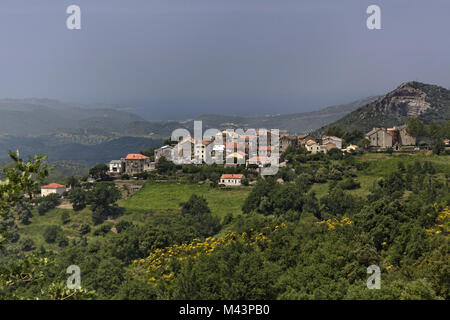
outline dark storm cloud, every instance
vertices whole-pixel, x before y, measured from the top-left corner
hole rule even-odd
[[[450,2],[445,0],[420,1],[416,0],[291,1],[275,0],[88,0],[1,0],[0,5],[0,97],[45,97],[83,103],[105,103],[135,107],[151,119],[192,117],[202,113],[255,114],[301,112],[329,105],[343,103],[367,96],[387,92],[404,81],[415,80],[439,84],[446,87],[450,86],[450,44],[448,40]],[[65,28],[66,8],[71,4],[81,5],[82,13],[82,31],[70,31]],[[382,9],[382,30],[372,31],[366,29],[366,7],[377,3]]]

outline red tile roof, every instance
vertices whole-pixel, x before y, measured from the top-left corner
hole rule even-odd
[[[148,159],[150,158],[141,154],[129,154],[126,156],[126,160],[141,160]]]
[[[221,179],[242,179],[244,175],[242,174],[222,174]]]
[[[258,157],[253,157],[249,159],[248,160],[249,163],[254,162],[269,162],[272,160],[268,157],[264,157],[256,156]]]
[[[52,189],[61,188],[65,188],[65,186],[63,185],[58,184],[54,183],[52,183],[45,186],[40,187],[43,189]]]

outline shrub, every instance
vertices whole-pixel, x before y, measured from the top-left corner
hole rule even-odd
[[[60,202],[60,198],[58,194],[51,194],[47,196],[40,199],[39,204],[37,208],[39,215],[43,216],[44,215],[49,211],[53,209],[57,206],[58,206]]]
[[[356,189],[360,188],[360,183],[354,179],[352,178],[346,178],[338,184],[341,189],[348,190]]]
[[[63,211],[65,212],[62,212],[61,216],[61,220],[62,224],[68,224],[66,223],[70,222],[70,215],[68,211]]]
[[[82,224],[79,229],[80,234],[83,235],[84,235],[90,232],[91,229],[89,225],[87,224]]]
[[[100,226],[94,231],[94,235],[97,236],[102,236],[106,234],[111,231],[111,226],[107,224],[104,224]]]
[[[86,192],[81,189],[82,188],[76,187],[78,188],[75,188],[69,193],[68,198],[72,205],[73,206],[73,210],[78,211],[79,211],[85,208],[87,204],[87,199]]]
[[[33,240],[29,238],[25,238],[21,240],[19,244],[20,244],[20,250],[23,251],[30,251],[35,249],[35,245]]]
[[[131,222],[122,220],[123,221],[119,221],[115,226],[118,233],[120,233],[125,230],[133,226],[133,222],[132,224]]]
[[[44,238],[47,243],[55,243],[56,239],[57,239],[59,234],[62,234],[62,230],[59,226],[53,225],[51,225],[46,228],[43,233]]]

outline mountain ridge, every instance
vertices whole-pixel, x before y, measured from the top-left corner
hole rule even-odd
[[[165,121],[161,122],[141,121],[137,121],[130,124],[126,131],[127,134],[148,135],[156,135],[154,134],[169,136],[174,129],[181,128],[192,130],[194,121],[202,120],[204,129],[213,128],[221,129],[230,128],[256,128],[279,129],[282,131],[293,133],[306,133],[314,130],[322,126],[337,120],[346,114],[366,104],[375,100],[379,96],[372,96],[367,98],[359,99],[350,103],[346,104],[331,106],[315,111],[276,115],[246,116],[235,116],[215,114],[205,114],[193,119],[181,121]]]
[[[433,121],[441,122],[450,120],[450,90],[440,86],[432,84],[428,84],[415,81],[411,81],[403,83],[396,88],[372,102],[365,105],[351,112],[340,119],[316,130],[317,135],[323,132],[328,127],[337,125],[346,130],[350,130],[357,129],[366,132],[370,130],[374,127],[391,127],[406,124],[409,118],[417,118],[426,123]]]

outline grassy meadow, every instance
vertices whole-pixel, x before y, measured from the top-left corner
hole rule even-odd
[[[208,185],[147,182],[142,189],[131,197],[127,199],[120,200],[118,204],[125,209],[125,214],[115,220],[110,224],[123,220],[131,221],[138,224],[147,222],[156,216],[169,215],[180,213],[180,203],[188,200],[192,194],[200,195],[205,197],[213,214],[221,218],[230,212],[234,215],[240,214],[242,205],[251,189],[251,187],[211,188]],[[62,209],[58,208],[50,211],[43,216],[38,215],[37,211],[33,209],[33,216],[29,225],[24,225],[17,221],[22,236],[32,239],[37,247],[43,246],[48,248],[56,246],[53,244],[48,244],[44,241],[43,232],[47,226],[54,225],[59,225],[69,239],[79,238],[78,226],[82,224],[88,224],[91,228],[91,232],[87,235],[88,239],[94,237],[92,232],[97,227],[92,224],[91,210],[87,208],[78,212],[68,209]],[[65,211],[69,212],[70,220],[67,224],[62,224],[61,214]]]
[[[361,187],[353,190],[347,190],[350,194],[363,197],[368,195],[370,189],[379,178],[387,175],[397,170],[400,162],[406,167],[412,164],[416,161],[423,162],[427,161],[433,164],[437,171],[445,173],[440,175],[440,178],[444,179],[446,174],[450,175],[450,156],[446,155],[437,156],[429,152],[421,152],[419,153],[394,153],[390,155],[386,153],[365,153],[357,157],[356,160],[364,163],[364,170],[358,172],[355,179],[360,183]],[[318,198],[323,197],[329,191],[329,183],[315,183],[311,190],[315,192]]]
[[[205,184],[188,184],[166,183],[154,183],[150,182],[145,184],[143,188],[130,198],[120,201],[119,205],[125,209],[127,213],[146,213],[151,212],[161,214],[167,213],[172,214],[180,211],[180,203],[185,202],[194,194],[200,195],[206,198],[209,206],[213,214],[222,217],[229,213],[231,213],[235,215],[241,213],[241,208],[247,196],[250,191],[250,187],[211,188]]]

